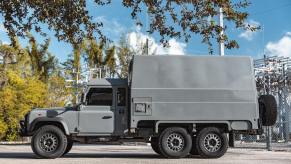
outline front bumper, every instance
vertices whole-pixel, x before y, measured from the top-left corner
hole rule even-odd
[[[25,137],[25,136],[29,136],[27,127],[28,127],[27,123],[28,125],[28,115],[30,114],[26,114],[24,120],[20,120],[19,124],[20,126],[20,128],[18,132],[20,136]]]
[[[28,136],[27,131],[27,129],[25,125],[25,120],[22,120],[18,123],[20,124],[20,128],[18,132],[20,136],[25,137],[23,136]]]

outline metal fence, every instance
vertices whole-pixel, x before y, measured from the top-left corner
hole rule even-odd
[[[261,148],[270,150],[274,150],[291,149],[291,145],[290,134],[291,130],[290,113],[290,96],[289,96],[291,80],[291,59],[284,57],[266,57],[266,55],[263,59],[259,59],[254,61],[255,72],[257,88],[259,95],[268,94],[272,95],[276,98],[278,109],[278,113],[277,120],[276,124],[270,127],[263,127],[264,133],[261,135],[252,136],[248,135],[235,135],[235,147]]]

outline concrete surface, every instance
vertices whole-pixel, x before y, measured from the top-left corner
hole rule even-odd
[[[215,164],[227,164],[225,163],[234,164],[247,164],[255,163],[272,164],[291,164],[291,152],[285,151],[273,151],[269,152],[264,150],[254,149],[247,149],[235,148],[229,149],[227,153],[222,158],[216,159],[202,159],[198,157],[189,157],[181,159],[165,159],[156,154],[152,151],[150,146],[142,145],[137,146],[103,145],[75,145],[72,150],[69,154],[61,158],[55,159],[37,159],[35,155],[33,154],[29,145],[0,145],[0,164],[70,164],[87,164],[91,163],[98,164],[144,164],[153,164],[157,163],[162,164],[173,164],[182,163],[180,164],[189,163],[194,164],[198,163]]]

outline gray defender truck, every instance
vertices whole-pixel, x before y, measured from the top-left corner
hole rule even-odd
[[[274,124],[277,116],[277,110],[275,98],[269,95],[263,95],[258,97],[257,93],[252,60],[248,57],[192,56],[160,56],[134,56],[130,65],[128,79],[94,79],[90,81],[83,92],[80,104],[72,107],[41,109],[32,109],[20,123],[20,132],[22,136],[32,136],[31,145],[33,151],[39,158],[55,158],[63,156],[71,150],[74,142],[86,143],[139,141],[151,143],[152,149],[158,154],[167,158],[180,158],[189,155],[199,155],[204,158],[219,158],[227,151],[230,136],[236,133],[256,135],[262,133],[262,126],[270,126]]]

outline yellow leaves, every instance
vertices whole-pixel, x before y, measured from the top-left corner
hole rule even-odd
[[[12,86],[17,87],[15,88],[22,87],[24,85],[25,81],[21,78],[20,77],[18,73],[18,72],[10,70],[8,70],[7,73],[8,83]]]
[[[45,107],[47,103],[48,91],[46,84],[34,77],[29,77],[23,78],[19,72],[11,70],[7,70],[6,74],[8,82],[0,91],[0,141],[5,133],[5,140],[15,140],[17,136],[17,129],[19,120],[24,117],[25,114],[34,107]]]
[[[38,48],[38,44],[31,38],[32,43],[31,48],[24,49],[18,46],[14,47],[6,45],[0,45],[0,52],[8,54],[15,54],[17,63],[13,64],[0,65],[0,67],[4,67],[0,71],[0,81],[2,85],[0,87],[0,140],[15,140],[18,136],[17,132],[19,120],[23,118],[26,113],[35,107],[39,108],[57,106],[63,105],[66,100],[67,102],[70,92],[65,87],[65,81],[61,74],[61,72],[57,66],[57,62],[54,56],[47,52],[47,49],[49,45],[49,40],[48,40]]]
[[[6,124],[6,123],[1,120],[0,121],[0,139],[4,137],[8,128]]]
[[[46,102],[50,103],[48,105],[53,107],[58,106],[64,106],[65,101],[69,100],[68,99],[68,95],[70,94],[70,90],[69,89],[65,87],[65,80],[63,77],[57,76],[51,76],[49,80],[49,85],[48,90],[49,88],[48,97],[48,101]]]
[[[15,90],[14,90],[10,87],[6,87],[1,91],[0,92],[0,111],[2,112],[8,109],[10,109],[14,107],[14,101],[16,98],[16,94]]]
[[[47,99],[47,93],[48,95],[47,87],[44,83],[39,80],[38,80],[35,78],[31,78],[27,79],[26,87],[23,91],[22,94],[24,99],[29,101],[26,102],[33,107],[44,107],[46,103]]]

